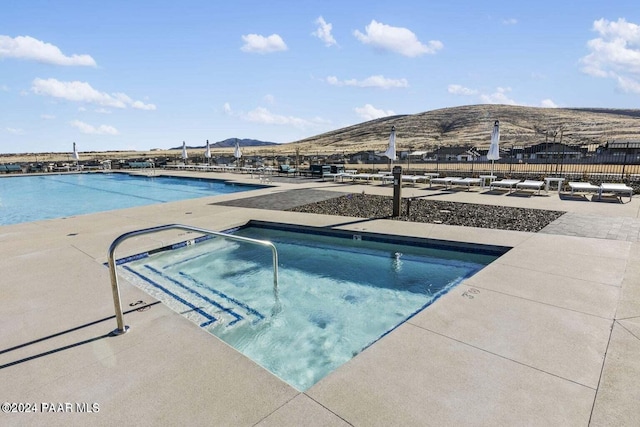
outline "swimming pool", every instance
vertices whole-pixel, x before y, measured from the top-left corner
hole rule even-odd
[[[0,178],[0,225],[5,225],[78,215],[181,200],[246,191],[265,187],[258,185],[239,185],[220,180],[158,176],[138,176],[121,173],[86,173],[82,174],[66,174],[8,177]]]
[[[431,304],[439,297],[504,253],[508,248],[470,245],[461,249],[441,242],[330,230],[295,227],[270,223],[252,222],[247,226],[232,230],[233,234],[273,242],[278,249],[280,275],[278,291],[274,292],[271,252],[263,248],[222,238],[202,238],[118,261],[122,276],[227,343],[299,390],[305,390],[396,327]]]

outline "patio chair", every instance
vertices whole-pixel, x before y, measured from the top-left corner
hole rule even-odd
[[[568,182],[571,192],[571,196],[575,193],[582,193],[595,192],[599,194],[601,188],[588,182]]]
[[[452,185],[459,186],[467,186],[467,191],[470,191],[472,185],[476,185],[480,186],[481,182],[483,181],[479,178],[472,178],[466,177],[468,178],[453,179],[451,182]]]
[[[414,186],[420,181],[426,181],[426,177],[425,176],[415,175],[402,175],[401,178],[403,182],[407,182],[411,183],[412,186]]]
[[[516,190],[521,189],[530,189],[537,190],[537,194],[540,194],[541,189],[545,186],[545,181],[526,180],[525,181],[517,183],[516,186]]]
[[[504,187],[508,188],[509,192],[513,191],[515,185],[521,182],[521,180],[517,179],[504,179],[496,181],[492,181],[489,186],[490,191],[493,190],[493,187]]]
[[[287,175],[287,176],[291,175],[295,176],[297,170],[288,165],[286,165],[282,164],[284,165],[279,165],[278,174],[278,175],[283,174]]]
[[[438,177],[436,178],[432,178],[429,182],[429,187],[431,188],[433,184],[436,184],[443,185],[447,190],[451,184],[453,180],[458,180],[463,178],[459,177],[444,177],[442,178]]]
[[[624,194],[628,194],[630,202],[632,199],[634,189],[622,183],[601,183],[599,193],[599,198],[601,198],[603,193],[613,193],[616,197],[620,193]]]

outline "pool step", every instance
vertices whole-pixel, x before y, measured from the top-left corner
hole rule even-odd
[[[266,318],[263,314],[242,302],[214,289],[207,288],[196,279],[185,273],[180,272],[177,276],[170,275],[148,264],[140,264],[135,266],[124,266],[124,270],[133,275],[138,279],[133,282],[139,285],[142,280],[141,287],[146,291],[163,302],[172,309],[184,315],[195,323],[202,327],[207,327],[216,324],[222,324],[228,327],[233,326],[243,321],[258,322]]]

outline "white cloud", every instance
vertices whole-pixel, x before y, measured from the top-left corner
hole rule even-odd
[[[69,123],[74,127],[78,129],[81,133],[86,134],[90,134],[99,135],[103,134],[112,135],[118,135],[119,133],[116,128],[108,125],[102,125],[95,127],[91,125],[81,121],[76,120]]]
[[[372,45],[376,48],[397,53],[409,57],[416,57],[425,54],[434,54],[443,48],[442,42],[438,41],[430,41],[426,44],[421,43],[413,32],[408,29],[400,27],[394,27],[372,20],[370,24],[365,27],[366,35],[358,30],[354,30],[354,36],[363,43]]]
[[[261,54],[288,50],[287,46],[281,37],[277,34],[273,34],[267,37],[256,34],[250,34],[246,35],[242,35],[242,39],[245,43],[241,48],[242,51],[250,53],[261,53]]]
[[[347,80],[340,80],[334,76],[330,76],[326,78],[326,82],[330,84],[330,85],[339,86],[369,87],[373,87],[385,89],[394,88],[404,88],[409,86],[408,82],[405,78],[399,79],[394,79],[386,78],[381,75],[375,75],[362,80],[351,79]]]
[[[505,19],[501,22],[505,25],[516,25],[518,22],[518,20],[514,18],[507,18],[509,19]]]
[[[517,105],[528,105],[526,104],[520,103],[510,98],[508,94],[513,90],[509,87],[499,87],[492,93],[483,93],[478,90],[469,88],[456,84],[450,84],[447,89],[448,92],[455,95],[470,96],[477,96],[477,97],[481,103],[492,104]],[[545,99],[540,102],[540,106],[546,108],[557,108],[559,107],[552,99]]]
[[[478,94],[478,91],[474,89],[467,88],[457,84],[450,84],[447,89],[449,93],[457,95],[460,95],[469,96]]]
[[[136,109],[145,110],[149,111],[156,110],[156,106],[153,104],[146,104],[141,101],[132,101],[130,105],[132,108]]]
[[[252,122],[273,125],[291,125],[298,128],[305,128],[313,126],[313,122],[298,117],[279,115],[274,113],[263,107],[259,107],[242,116],[243,119]]]
[[[140,101],[135,101],[125,94],[121,93],[108,94],[103,92],[98,91],[85,82],[76,81],[68,82],[64,82],[51,78],[46,80],[37,78],[32,81],[31,91],[39,95],[50,96],[77,102],[84,102],[102,106],[123,109],[129,107],[137,109],[151,110],[155,110],[156,106],[152,104],[145,104]]]
[[[242,120],[257,123],[269,125],[292,126],[300,129],[304,129],[316,127],[319,125],[330,123],[330,121],[317,117],[311,120],[301,118],[292,116],[287,116],[274,113],[266,108],[260,107],[246,113],[242,111],[236,111],[232,109],[229,103],[225,103],[223,107],[224,113],[230,116],[239,118]]]
[[[365,120],[372,120],[384,117],[395,115],[395,113],[391,110],[386,111],[381,109],[376,108],[370,104],[367,104],[362,107],[356,107],[355,111],[357,115]]]
[[[325,46],[329,47],[337,44],[336,40],[331,33],[332,29],[332,24],[326,22],[322,16],[319,16],[315,22],[318,26],[315,32],[311,34],[315,36],[322,40],[325,44]]]
[[[588,41],[587,46],[591,53],[581,58],[583,72],[595,77],[608,78],[614,79],[618,84],[618,88],[626,92],[640,93],[638,78],[640,78],[640,26],[626,21],[623,17],[614,22],[603,19],[594,21],[592,30],[599,33],[599,37]]]
[[[520,105],[517,102],[511,99],[506,95],[511,92],[511,88],[506,88],[498,87],[495,93],[489,94],[481,94],[480,98],[483,103],[492,104],[516,105]]]
[[[56,116],[55,115],[47,114],[41,114],[41,116],[40,117],[45,120],[52,120],[56,118]]]
[[[0,34],[0,58],[14,58],[28,60],[33,60],[44,63],[57,65],[70,66],[87,66],[96,67],[96,62],[91,56],[84,54],[80,55],[74,54],[70,56],[64,55],[59,48],[52,44],[44,42],[28,36],[19,36],[14,38]]]
[[[640,82],[634,78],[618,75],[617,77],[618,87],[625,92],[628,92],[640,94]]]
[[[96,111],[94,112],[101,114],[111,114],[112,112],[111,110],[104,108],[99,108],[94,110]]]
[[[7,127],[5,129],[8,133],[16,135],[20,135],[24,134],[24,133],[23,129]]]
[[[4,85],[0,85],[0,91],[4,91],[8,92],[9,91],[9,87],[8,86],[3,84]]]
[[[266,103],[271,105],[275,104],[275,98],[273,95],[269,94],[268,94],[263,97],[265,98],[263,98]]]

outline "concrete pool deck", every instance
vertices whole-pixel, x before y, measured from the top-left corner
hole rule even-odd
[[[442,190],[423,186],[404,187],[402,196],[566,211],[570,212],[539,233],[531,233],[395,221],[305,214],[275,210],[263,200],[306,200],[315,190],[392,195],[390,186],[345,184],[291,178],[257,191],[0,227],[0,315],[4,324],[0,331],[0,401],[35,406],[39,413],[0,413],[1,425],[278,425],[567,425],[584,426],[635,425],[640,417],[640,289],[640,197],[626,203],[592,202],[551,193],[540,196]],[[254,219],[507,246],[513,249],[302,394],[217,339],[120,278],[122,300],[130,333],[116,337],[107,336],[116,326],[106,257],[109,244],[123,232],[175,222],[219,231]],[[177,231],[128,239],[117,251],[119,257],[187,238],[185,232]],[[257,182],[249,176],[211,173],[204,176]],[[171,172],[180,175],[203,175],[191,172]]]

